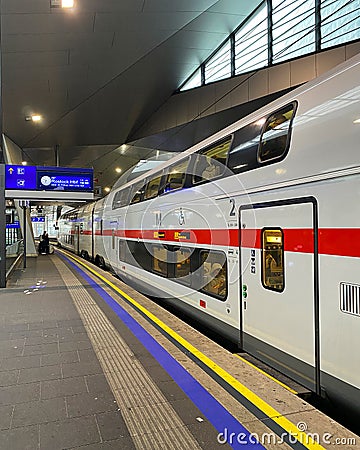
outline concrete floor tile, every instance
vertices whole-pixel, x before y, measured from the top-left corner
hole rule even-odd
[[[85,375],[91,375],[101,373],[103,372],[99,362],[95,361],[90,362],[82,362],[67,364],[62,364],[63,378]]]
[[[22,369],[20,371],[19,379],[18,383],[29,383],[39,381],[44,381],[54,379],[61,379],[61,373],[60,366],[56,365],[48,366],[36,368]]]
[[[6,405],[8,406],[1,406],[0,409],[0,430],[9,429],[10,427],[14,406],[10,405]]]
[[[69,378],[57,380],[45,381],[41,382],[41,398],[44,399],[57,397],[61,397],[70,396],[83,393],[87,393],[87,388],[84,377],[76,377],[72,378]]]
[[[130,437],[130,435],[126,425],[120,411],[112,411],[110,412],[100,413],[96,414],[96,418],[99,426],[101,436],[104,441],[114,440],[119,438]]]
[[[102,374],[90,375],[86,376],[85,378],[88,389],[90,393],[105,392],[111,392],[110,389],[108,382],[104,374],[100,373]]]
[[[25,356],[40,355],[45,355],[57,353],[59,352],[59,348],[58,343],[53,343],[49,344],[42,344],[25,346],[24,349],[23,355]]]
[[[119,408],[112,394],[95,394],[83,393],[85,394],[80,394],[69,397],[66,397],[67,408],[69,417],[76,417],[83,416],[91,414],[100,413],[110,411],[115,411]]]
[[[50,422],[53,421],[63,420],[67,418],[66,411],[65,400],[62,398],[52,398],[54,399],[41,400],[33,402],[24,403],[15,405],[12,424],[13,428],[27,425],[31,425]]]
[[[136,448],[131,438],[128,438],[126,435],[125,437],[118,439],[100,443],[96,444],[92,444],[80,447],[73,448],[70,450],[135,450]]]
[[[60,350],[60,352],[64,352],[77,350],[84,349],[92,349],[92,345],[90,341],[90,340],[86,341],[76,341],[60,342],[59,346]]]
[[[6,371],[0,372],[0,387],[4,386],[8,386],[16,384],[18,379],[19,374],[19,370],[14,370],[10,371]]]
[[[12,358],[6,358],[1,360],[0,365],[0,371],[9,371],[11,370],[22,369],[40,367],[40,356],[34,355],[36,356],[23,356]]]
[[[85,416],[87,417],[82,417],[64,420],[65,421],[51,422],[40,425],[40,450],[52,450],[66,448],[72,448],[78,446],[83,446],[89,444],[99,444],[101,440],[98,430],[96,421],[94,416]]]
[[[0,450],[38,450],[39,438],[39,431],[38,426],[29,426],[25,427],[7,430],[0,432]]]
[[[30,383],[28,384],[18,385],[14,385],[0,388],[0,405],[10,405],[27,402],[39,400],[40,396],[40,383]]]
[[[41,358],[41,366],[45,366],[58,365],[64,363],[72,363],[79,362],[79,357],[77,351],[72,351],[74,352],[56,353],[55,353],[47,355],[42,355]]]

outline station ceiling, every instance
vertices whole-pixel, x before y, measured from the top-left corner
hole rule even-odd
[[[67,10],[51,7],[52,0],[1,0],[1,37],[3,132],[24,150],[30,164],[54,165],[54,146],[58,144],[60,151],[60,164],[67,166],[92,166],[101,174],[111,164],[128,166],[151,155],[151,151],[114,152],[115,148],[130,140],[133,133],[165,102],[179,86],[256,7],[262,0],[75,0],[75,8]],[[24,118],[34,113],[43,115],[40,123],[27,122]]]

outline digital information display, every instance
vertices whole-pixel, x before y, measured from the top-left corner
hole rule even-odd
[[[86,193],[93,197],[93,169],[81,168],[70,168],[38,166],[5,165],[5,189],[11,191],[21,191],[25,194],[25,191],[36,191],[39,197],[39,191],[61,191],[64,193],[84,193],[84,198],[91,198]],[[23,196],[27,198],[32,194],[27,193]],[[50,196],[51,198],[60,197],[55,194]],[[45,197],[49,198],[49,194],[45,194]],[[64,196],[68,199],[70,194]]]
[[[93,190],[93,173],[89,174],[84,173],[84,174],[78,172],[74,173],[66,172],[68,171],[54,173],[47,171],[37,170],[37,190],[54,190],[77,191],[84,191],[88,192]]]
[[[54,167],[44,167],[13,165],[6,165],[5,188],[8,189],[35,190],[49,190],[82,191],[91,192],[93,189],[93,169],[64,168]]]
[[[35,222],[37,223],[41,222],[45,222],[45,217],[31,217],[31,222]]]
[[[5,188],[8,189],[36,190],[36,167],[34,166],[10,165],[6,165],[5,180]]]
[[[16,229],[20,228],[20,224],[19,221],[15,221],[12,223],[7,223],[6,225],[6,229]]]

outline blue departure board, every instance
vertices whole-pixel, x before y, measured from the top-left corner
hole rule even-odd
[[[93,191],[93,169],[80,169],[52,167],[37,167],[37,190],[58,190],[70,192],[89,192]]]
[[[11,165],[6,165],[5,181],[6,189],[36,190],[36,166]]]
[[[34,216],[32,217],[31,218],[31,222],[35,222],[37,223],[42,222],[40,223],[45,222],[45,217],[41,216]]]

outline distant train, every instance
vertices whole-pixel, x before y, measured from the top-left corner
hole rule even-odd
[[[306,84],[228,127],[134,180],[114,189],[105,198],[64,214],[59,221],[59,244],[101,266],[110,266],[124,280],[146,294],[163,298],[251,354],[320,395],[326,396],[360,417],[360,319],[360,54],[332,71]]]

